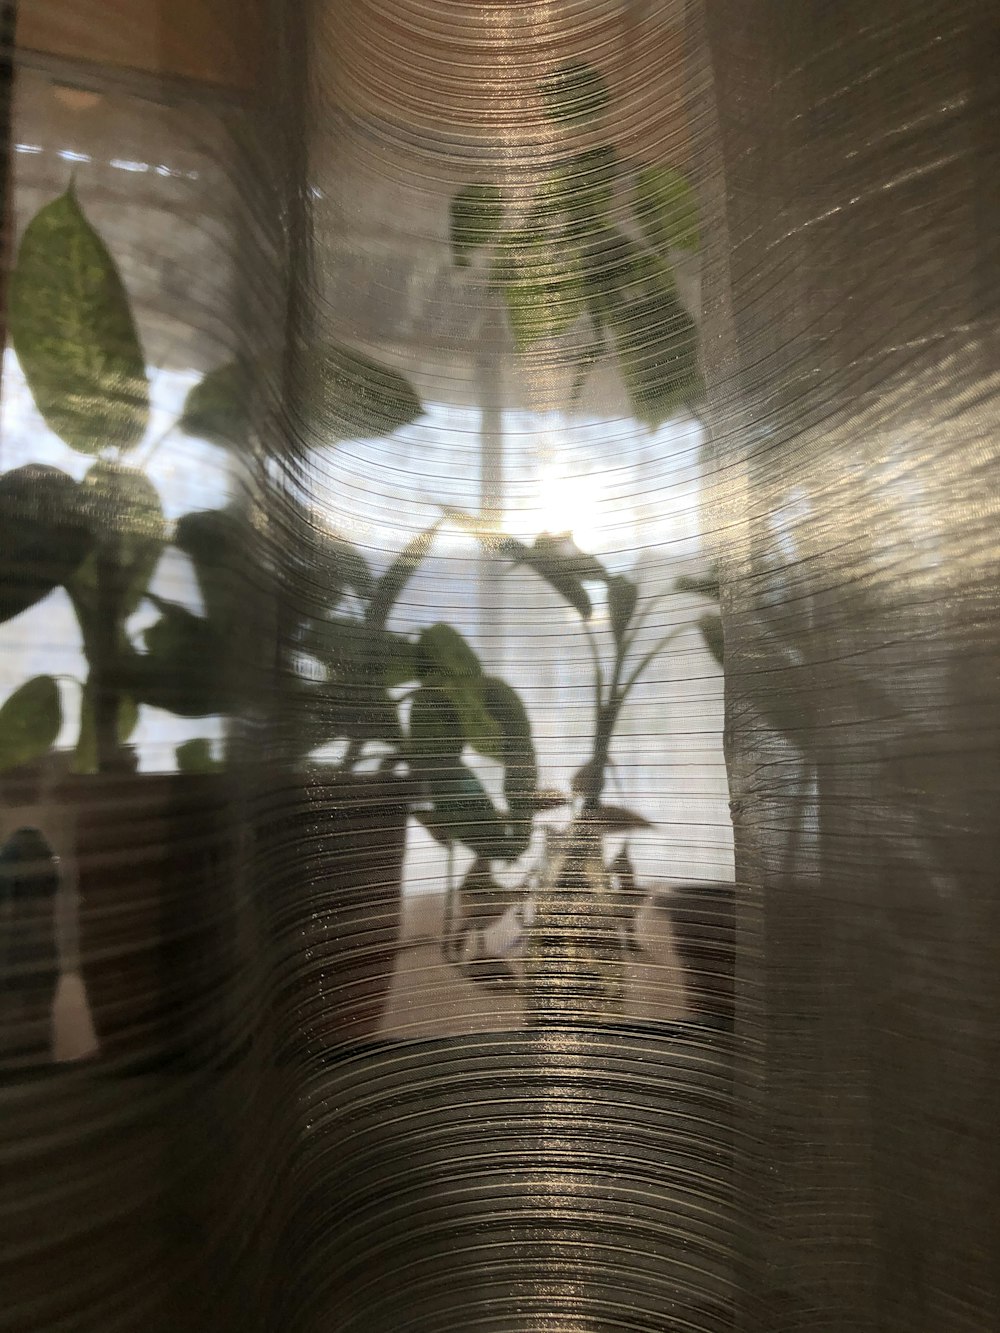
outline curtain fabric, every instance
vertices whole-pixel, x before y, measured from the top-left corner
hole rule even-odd
[[[162,355],[210,345],[242,365],[247,425],[230,477],[239,551],[229,573],[239,595],[223,775],[150,807],[115,773],[78,802],[81,898],[119,881],[127,898],[103,909],[122,932],[105,952],[128,954],[153,914],[171,947],[129,984],[173,996],[169,1027],[109,1063],[3,1069],[3,1266],[9,1284],[0,1329],[351,1330],[691,1329],[691,1333],[991,1329],[1000,1307],[1000,1162],[998,1158],[1000,655],[996,555],[1000,26],[987,0],[795,0],[493,6],[479,28],[469,6],[279,4],[257,6],[266,34],[266,74],[201,132],[232,176],[221,215],[204,205],[226,318],[194,300],[187,345],[175,285]],[[699,557],[718,558],[725,647],[725,750],[736,859],[736,1035],[707,1024],[488,1033],[473,1025],[458,1038],[325,1043],[322,996],[362,1019],[367,998],[350,956],[382,949],[398,928],[385,889],[405,833],[377,772],[364,815],[380,846],[359,858],[340,820],[357,796],[302,765],[301,625],[329,600],[317,510],[357,518],[364,479],[389,513],[401,503],[369,452],[327,468],[314,448],[342,428],[337,400],[316,408],[316,341],[377,344],[389,369],[410,369],[424,396],[481,413],[477,452],[503,434],[504,413],[550,410],[561,381],[543,357],[514,357],[443,259],[450,191],[477,167],[511,171],[517,117],[537,117],[521,148],[530,166],[551,150],[534,102],[536,74],[564,49],[601,58],[632,91],[614,141],[682,147],[701,211],[700,272],[677,270],[687,300],[698,300],[702,373]],[[477,601],[484,659],[503,603],[519,585],[457,568],[446,551],[426,593]],[[662,697],[651,692],[641,711],[653,758],[619,757],[641,792],[668,745]],[[128,276],[152,272],[120,211],[102,197]],[[623,387],[598,376],[589,405],[598,424],[627,416]],[[147,915],[129,915],[133,863],[166,887]],[[412,235],[411,263],[392,260],[372,217]],[[679,714],[699,727],[717,716],[710,684]],[[167,105],[192,93],[169,73],[142,86]],[[479,500],[492,514],[500,481],[486,461]],[[41,804],[7,784],[4,817]],[[21,51],[22,66],[68,74],[63,50],[53,64]],[[701,792],[687,827],[719,817]],[[469,53],[497,52],[486,87]],[[692,630],[688,673],[709,670]],[[68,86],[106,92],[92,67]],[[583,687],[571,672],[560,688],[575,707]],[[729,832],[714,830],[713,858],[725,862]],[[561,640],[555,619],[527,650]],[[54,19],[89,9],[50,2]],[[396,186],[413,211],[393,217]]]
[[[997,238],[986,218],[996,188],[997,22],[989,7],[972,4],[706,5],[704,18],[718,150],[720,229],[710,301],[722,350],[715,371],[716,438],[724,541],[727,737],[736,837],[743,1062],[735,1100],[743,1126],[741,1211],[747,1226],[741,1328],[980,1329],[993,1325],[997,1306],[996,1012],[997,712],[996,454]]]

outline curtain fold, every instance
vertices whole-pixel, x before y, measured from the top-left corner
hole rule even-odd
[[[729,751],[736,820],[745,1063],[736,1103],[749,1119],[741,1199],[747,1230],[742,1328],[983,1329],[995,1320],[998,1228],[996,1122],[998,678],[996,599],[996,233],[981,224],[996,159],[996,17],[979,4],[784,5],[707,5],[705,19],[719,137],[728,274],[717,274],[729,356],[715,370],[719,472],[741,482],[737,505],[722,506],[740,533],[724,559]]]
[[[103,813],[79,839],[83,934],[108,924],[88,983],[104,1062],[1,1070],[3,1330],[319,1333],[683,1330],[687,1333],[984,1333],[1000,1310],[1000,583],[997,576],[1000,253],[1000,22],[987,0],[692,0],[679,4],[358,4],[261,0],[267,69],[220,108],[172,70],[151,78],[23,55],[71,108],[97,113],[143,151],[86,164],[75,142],[14,144],[26,159],[80,164],[80,200],[103,219],[126,278],[170,307],[148,344],[172,375],[236,368],[239,447],[226,440],[226,505],[237,539],[222,565],[235,595],[224,668],[225,719],[194,753],[210,767],[177,799],[125,769],[79,777]],[[602,367],[582,401],[610,474],[653,462],[680,475],[704,428],[696,501],[662,481],[664,507],[699,508],[704,531],[662,533],[655,494],[607,536],[608,560],[672,583],[680,560],[718,561],[725,648],[725,750],[736,854],[736,1027],[682,1009],[678,1020],[527,1030],[483,987],[451,1036],[382,1034],[376,1024],[397,954],[403,857],[418,780],[378,758],[348,786],[318,767],[311,738],[335,708],[308,700],[303,629],[361,591],[327,561],[331,527],[363,531],[372,572],[382,575],[417,528],[405,498],[427,482],[475,484],[490,520],[535,477],[502,457],[504,431],[536,432],[582,476],[583,445],[559,356],[512,346],[498,302],[482,335],[483,295],[453,261],[454,191],[483,171],[517,191],[562,160],[539,98],[539,71],[593,49],[633,98],[613,127],[615,153],[677,152],[699,198],[701,254],[678,261],[673,319],[697,325],[705,399],[678,433],[639,430],[623,376]],[[720,778],[713,667],[687,605],[663,626],[689,634],[670,671],[657,680],[616,758],[641,796],[670,765],[679,810],[685,768]],[[409,627],[468,614],[489,670],[505,670],[528,603],[521,582],[449,546],[402,601]],[[155,157],[156,127],[188,99],[200,106],[187,133],[230,177],[224,200],[203,196],[205,238],[184,233],[214,268],[206,297],[163,224],[144,237],[150,198],[114,192],[120,179],[194,183],[199,167],[189,141]],[[517,645],[544,704],[542,740],[592,707],[564,650],[570,613],[553,595]],[[169,1020],[120,1045],[115,1012],[149,1011],[97,967],[149,944],[121,935],[134,899],[169,945],[131,987],[171,994]],[[411,368],[431,420],[366,453],[389,409],[370,385],[348,412],[340,395],[368,351],[380,355],[377,384]],[[715,787],[675,817],[705,866],[728,862]],[[44,807],[24,776],[0,781],[4,820]],[[451,892],[455,857],[423,829],[432,889]],[[39,19],[100,26],[100,7],[45,0]],[[5,379],[5,429],[45,434]],[[689,854],[673,831],[650,833],[644,866]],[[193,618],[219,588],[194,584],[190,559],[176,575]],[[567,725],[545,758],[561,782],[577,763]],[[193,457],[168,434],[154,444],[182,478]],[[243,42],[238,5],[217,4],[234,56]],[[421,476],[421,429],[435,432],[437,478]],[[435,978],[459,975],[433,938]],[[125,95],[157,106],[115,121]],[[674,954],[647,964],[662,993]],[[47,180],[22,168],[34,211]],[[730,953],[698,941],[716,968]],[[668,730],[672,702],[687,739]],[[99,896],[121,882],[126,904]]]

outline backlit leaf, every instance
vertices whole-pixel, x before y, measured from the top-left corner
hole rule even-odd
[[[72,188],[39,211],[25,229],[10,282],[8,320],[13,345],[36,403],[49,428],[75,450],[92,455],[109,448],[127,450],[143,439],[149,419],[149,389],[143,354],[127,293],[117,268],[101,237],[85,218]]]
[[[13,692],[0,707],[0,771],[7,771],[40,758],[49,752],[55,743],[62,725],[62,713],[59,692],[55,680],[49,676],[39,676],[28,681]]]
[[[636,585],[623,576],[615,576],[608,579],[608,608],[611,627],[616,643],[621,645],[635,610],[638,593]]]
[[[55,468],[39,464],[30,464],[11,470],[0,478],[0,622],[7,621],[41,600],[74,574],[92,547],[92,536],[80,504],[80,487],[71,477]]]
[[[144,598],[164,547],[166,527],[158,494],[150,481],[142,473],[114,462],[99,461],[90,468],[81,485],[81,507],[93,536],[93,549],[66,584],[80,620],[87,650],[97,624],[110,614],[120,627]]]
[[[695,193],[683,174],[672,168],[657,166],[644,169],[637,177],[634,199],[634,206],[636,218],[647,240],[654,250],[664,256],[670,249],[698,250],[699,245],[699,211]]]
[[[555,122],[567,125],[584,124],[595,119],[604,111],[610,100],[607,86],[601,74],[590,64],[580,61],[570,61],[543,77],[537,86],[544,103],[546,117]]]

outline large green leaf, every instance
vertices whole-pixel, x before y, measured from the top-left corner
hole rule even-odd
[[[421,775],[432,772],[443,764],[453,768],[465,745],[465,733],[461,717],[445,690],[431,686],[425,686],[416,693],[412,701],[409,720],[409,743],[407,747],[407,758],[414,772]]]
[[[713,600],[718,601],[720,597],[720,582],[718,569],[714,567],[702,576],[680,576],[675,583],[675,591],[690,593]]]
[[[70,476],[54,468],[38,464],[30,464],[5,473],[0,480],[0,623],[9,620],[47,596],[55,587],[66,583],[86,557],[92,546],[92,536],[81,507],[79,486]]]
[[[450,206],[450,237],[454,261],[457,266],[467,266],[474,251],[491,243],[499,231],[503,215],[502,194],[496,185],[485,183],[470,183],[462,188],[453,196]]]
[[[424,410],[415,389],[405,377],[361,353],[338,344],[322,344],[305,350],[298,364],[299,377],[297,387],[302,396],[301,409],[315,435],[328,443],[347,439],[384,437],[417,419]],[[251,367],[233,361],[211,370],[189,393],[178,425],[188,434],[231,449],[247,449],[252,433],[252,393],[255,376],[266,375],[276,379],[282,372],[281,356],[271,355]]]
[[[128,675],[129,690],[139,702],[163,709],[183,717],[202,717],[232,712],[234,700],[230,683],[231,661],[227,637],[211,622],[159,597],[150,597],[160,612],[160,619],[142,635],[146,652],[133,657]]]
[[[603,329],[612,313],[635,296],[651,275],[658,261],[640,248],[631,238],[614,226],[602,224],[580,244],[580,261],[589,310],[598,330]]]
[[[418,637],[416,648],[416,663],[419,676],[423,678],[438,676],[451,679],[477,680],[483,676],[482,666],[476,654],[463,636],[451,626],[440,622],[421,631]]]
[[[538,811],[537,762],[530,721],[522,700],[511,686],[498,678],[488,677],[483,684],[482,691],[484,702],[499,726],[500,734],[499,758],[504,767],[503,790],[510,814],[509,836],[511,845],[508,859],[513,859],[527,849],[531,837],[534,814]]]
[[[555,122],[568,125],[584,124],[597,118],[609,104],[608,88],[601,74],[590,64],[580,61],[571,61],[564,64],[542,78],[538,85],[547,118]]]
[[[386,437],[417,419],[424,410],[415,389],[405,377],[363,354],[337,344],[326,344],[306,358],[306,367],[314,393],[306,399],[308,407],[315,415],[316,430],[325,441]]]
[[[623,576],[615,576],[608,579],[608,608],[611,627],[616,644],[622,645],[636,606],[638,590],[635,584]]]
[[[501,238],[492,278],[501,286],[506,304],[509,324],[518,350],[525,350],[538,341],[553,338],[571,326],[586,310],[586,293],[576,253],[570,246],[548,237],[536,227],[506,234]]]
[[[239,450],[248,447],[251,429],[250,397],[251,393],[251,373],[246,365],[237,360],[222,365],[207,373],[188,393],[179,423],[180,429],[189,435],[224,448]]]
[[[586,150],[573,156],[566,165],[553,173],[540,192],[537,210],[541,215],[563,219],[569,224],[568,235],[573,238],[587,237],[607,224],[606,219],[612,203],[617,159],[616,151],[610,144]]]
[[[530,567],[579,612],[583,619],[588,620],[592,612],[591,599],[584,586],[584,581],[606,581],[608,576],[600,562],[578,549],[569,533],[557,534],[541,534],[530,548],[518,543],[505,543],[505,552],[513,556],[515,565],[524,564]]]
[[[634,198],[634,207],[637,220],[649,244],[662,256],[672,249],[698,250],[699,245],[699,212],[696,196],[685,176],[675,169],[659,166],[645,169],[637,177]]]
[[[428,687],[443,691],[448,697],[460,720],[466,743],[488,757],[499,757],[500,733],[499,725],[487,707],[483,696],[484,674],[477,656],[461,634],[446,624],[439,623],[422,631],[419,636],[415,651],[418,674]]]
[[[175,755],[178,771],[183,774],[208,774],[222,772],[225,765],[213,757],[210,742],[204,738],[196,738],[178,745],[175,750]]]
[[[157,492],[150,481],[139,472],[114,462],[98,461],[87,472],[81,487],[81,506],[93,536],[93,549],[66,584],[80,620],[87,651],[101,622],[109,615],[120,629],[145,596],[165,543],[166,526]]]
[[[92,455],[109,448],[127,450],[143,438],[149,419],[149,388],[142,351],[128,297],[117,268],[102,239],[84,216],[72,188],[40,211],[25,229],[10,282],[8,320],[13,345],[38,407],[49,428],[75,450]]]
[[[194,566],[208,618],[220,629],[228,629],[239,615],[243,591],[237,569],[243,538],[239,522],[234,514],[225,510],[195,511],[183,516],[177,524],[173,543],[190,558]]]
[[[615,309],[609,317],[615,337],[619,365],[635,417],[654,428],[691,405],[701,396],[702,388],[698,365],[698,333],[696,324],[679,300],[671,284],[664,278],[646,283],[642,293]]]
[[[433,825],[436,837],[462,843],[478,856],[488,860],[511,859],[511,846],[506,817],[498,812],[478,777],[465,765],[458,763],[450,767],[434,771],[427,776],[426,783],[432,805],[429,827]]]
[[[36,760],[50,751],[58,736],[62,723],[62,712],[58,688],[54,678],[40,675],[30,680],[13,692],[0,707],[0,771],[6,771]]]
[[[384,626],[397,601],[426,556],[441,524],[442,520],[419,532],[407,545],[375,586],[367,613],[369,623],[376,626]]]

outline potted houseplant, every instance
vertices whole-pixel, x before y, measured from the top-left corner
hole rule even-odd
[[[699,243],[697,199],[683,172],[666,163],[627,161],[600,135],[611,97],[598,69],[577,60],[552,71],[537,88],[560,151],[528,190],[507,191],[491,181],[470,181],[450,201],[450,238],[455,266],[470,270],[500,302],[515,350],[545,355],[546,364],[566,369],[571,410],[579,407],[591,370],[604,362],[616,369],[635,419],[652,429],[681,412],[693,415],[702,395],[697,328],[685,288]],[[634,911],[642,900],[626,845],[609,859],[607,835],[643,825],[641,816],[604,803],[615,726],[635,684],[673,635],[636,659],[637,634],[646,613],[637,611],[637,587],[627,577],[609,575],[599,562],[577,550],[568,535],[541,535],[531,547],[482,533],[490,549],[538,572],[577,610],[594,656],[594,722],[590,755],[574,779],[572,820],[561,836],[551,839],[546,864],[534,881],[526,976],[532,1019],[594,1017],[622,1011],[624,948],[634,947]],[[610,639],[602,645],[590,627],[592,604],[588,586],[598,582],[606,591]],[[476,960],[484,979],[511,980],[493,965]],[[484,869],[473,866],[471,887],[480,898]]]
[[[75,808],[82,896],[80,951],[104,1049],[143,1047],[169,1007],[157,977],[168,965],[163,936],[190,938],[197,928],[187,915],[200,872],[218,879],[228,852],[222,837],[227,786],[206,742],[191,741],[177,749],[177,774],[138,774],[129,738],[142,705],[188,717],[231,716],[243,708],[251,690],[241,669],[243,523],[235,509],[185,514],[169,531],[155,488],[131,459],[140,454],[149,414],[149,386],[133,311],[113,258],[82,212],[72,188],[35,216],[24,233],[11,286],[10,328],[22,368],[45,422],[68,446],[96,459],[80,484],[58,469],[29,465],[0,477],[0,508],[11,532],[0,568],[0,617],[10,619],[60,586],[67,589],[79,622],[88,675],[81,687],[81,724],[72,770],[55,798]],[[345,889],[378,888],[387,907],[373,935],[394,943],[406,818],[411,808],[448,846],[458,842],[509,860],[527,845],[535,777],[530,728],[514,691],[486,675],[463,638],[442,623],[408,639],[387,628],[391,609],[435,535],[433,528],[417,539],[379,580],[358,553],[331,534],[314,542],[312,572],[322,580],[329,613],[303,616],[294,649],[312,664],[312,675],[284,672],[293,764],[307,780],[300,807],[311,812]],[[349,349],[326,345],[305,357],[327,426],[337,434],[385,434],[419,415],[422,406],[406,379]],[[0,767],[23,782],[50,751],[63,724],[57,682],[44,675],[24,684],[0,707]],[[230,449],[244,448],[253,433],[246,368],[228,364],[208,374],[189,394],[177,427]],[[189,558],[198,579],[203,615],[153,594],[149,582],[168,540]],[[501,811],[459,756],[465,744],[504,764],[504,803]],[[378,986],[358,980],[361,990],[386,989],[387,954],[369,948],[366,968],[379,967]],[[136,638],[127,623],[141,604],[155,608],[159,618]],[[340,739],[345,750],[331,766],[310,756]],[[371,1027],[377,1003],[346,1019],[346,1028]],[[327,867],[328,906],[350,912]],[[382,747],[376,773],[362,773],[372,742]],[[171,908],[167,880],[185,900]]]
[[[627,953],[637,948],[634,917],[643,900],[627,845],[627,832],[651,826],[642,814],[605,800],[616,728],[629,699],[644,674],[682,629],[675,629],[644,651],[637,650],[638,637],[658,598],[639,609],[638,586],[626,576],[610,574],[597,559],[579,550],[569,534],[542,534],[530,545],[482,531],[476,521],[466,516],[460,521],[479,535],[496,557],[529,569],[548,583],[579,615],[593,659],[593,725],[587,758],[574,775],[571,794],[559,801],[572,809],[568,825],[558,833],[552,833],[542,867],[525,878],[520,893],[531,898],[524,980],[530,1022],[597,1020],[623,1016],[624,966]],[[593,589],[603,587],[606,604],[606,631],[593,630]],[[463,883],[459,893],[482,896],[484,867],[476,863]],[[482,976],[498,981],[495,969],[485,969]],[[555,799],[536,798],[536,805],[557,803]]]
[[[4,616],[15,616],[60,586],[69,594],[79,625],[88,672],[81,688],[80,727],[71,773],[61,776],[48,796],[70,823],[83,905],[80,916],[81,953],[99,1036],[105,1049],[152,1049],[164,1036],[159,1024],[165,1010],[155,976],[165,932],[162,917],[170,897],[164,821],[173,794],[162,779],[138,777],[129,738],[138,716],[138,701],[127,685],[125,666],[134,650],[125,627],[143,599],[166,540],[167,528],[155,487],[131,461],[146,432],[150,410],[148,377],[131,307],[117,268],[99,236],[86,220],[72,188],[36,214],[25,230],[10,281],[8,319],[13,344],[37,406],[48,427],[75,452],[94,460],[79,484],[59,469],[29,465],[5,474],[0,485],[5,518],[18,534],[4,570]],[[63,724],[57,682],[44,675],[26,683],[5,703],[0,723],[2,762],[20,778],[26,764],[41,767]],[[110,902],[104,891],[114,886],[118,899]]]
[[[598,70],[578,60],[556,70],[538,84],[542,107],[554,127],[554,147],[563,146],[526,195],[484,180],[467,183],[453,196],[450,209],[450,235],[454,263],[481,280],[500,298],[513,344],[519,352],[544,348],[547,366],[565,368],[571,381],[571,404],[578,405],[592,369],[605,362],[617,368],[635,419],[653,428],[681,411],[693,413],[703,393],[698,361],[698,327],[684,300],[687,271],[700,243],[696,196],[683,172],[669,164],[625,161],[610,142],[597,142],[611,98]],[[580,130],[586,134],[586,147],[580,147]]]
[[[399,632],[390,623],[401,595],[431,545],[440,524],[420,533],[378,578],[358,551],[342,539],[330,539],[329,614],[305,619],[298,634],[299,668],[289,695],[292,746],[304,785],[297,808],[281,816],[287,836],[294,836],[303,852],[284,891],[286,919],[306,920],[307,945],[291,937],[301,980],[288,1028],[305,1036],[309,1049],[322,1053],[336,1040],[359,1040],[375,1036],[389,987],[399,926],[401,873],[407,818],[416,818],[452,857],[461,848],[485,865],[512,864],[528,849],[537,802],[535,756],[527,714],[514,689],[484,671],[470,644],[452,627],[440,622],[413,633]],[[467,755],[495,769],[501,796],[495,799]]]
[[[9,284],[9,328],[16,353],[39,411],[49,427],[71,450],[94,460],[80,483],[61,470],[29,463],[0,477],[0,510],[8,535],[0,562],[0,618],[10,620],[61,586],[69,594],[79,625],[88,674],[81,684],[80,731],[68,773],[59,773],[48,798],[71,824],[81,897],[79,952],[103,1051],[147,1054],[184,1037],[169,1031],[182,990],[199,982],[189,968],[219,952],[204,934],[224,917],[205,888],[218,882],[232,847],[232,821],[226,816],[227,785],[203,744],[186,745],[179,756],[182,774],[139,774],[130,738],[141,705],[163,708],[184,716],[230,715],[242,702],[233,665],[233,586],[241,563],[231,558],[236,514],[185,515],[172,534],[144,465],[152,451],[144,446],[150,414],[149,381],[134,314],[116,263],[83,212],[72,186],[28,222]],[[40,773],[54,769],[50,753],[62,726],[61,694],[54,678],[40,675],[17,689],[0,710],[0,751],[7,801],[37,801]],[[201,617],[150,594],[151,578],[171,537],[194,563],[207,613]],[[231,371],[216,371],[193,390],[177,426],[220,443],[217,423],[220,379],[232,387],[241,382]],[[380,403],[390,402],[405,421],[420,413],[419,401],[406,382],[378,368]],[[129,620],[142,604],[156,606],[160,618],[137,639]],[[330,352],[357,379],[372,364],[354,354]]]

